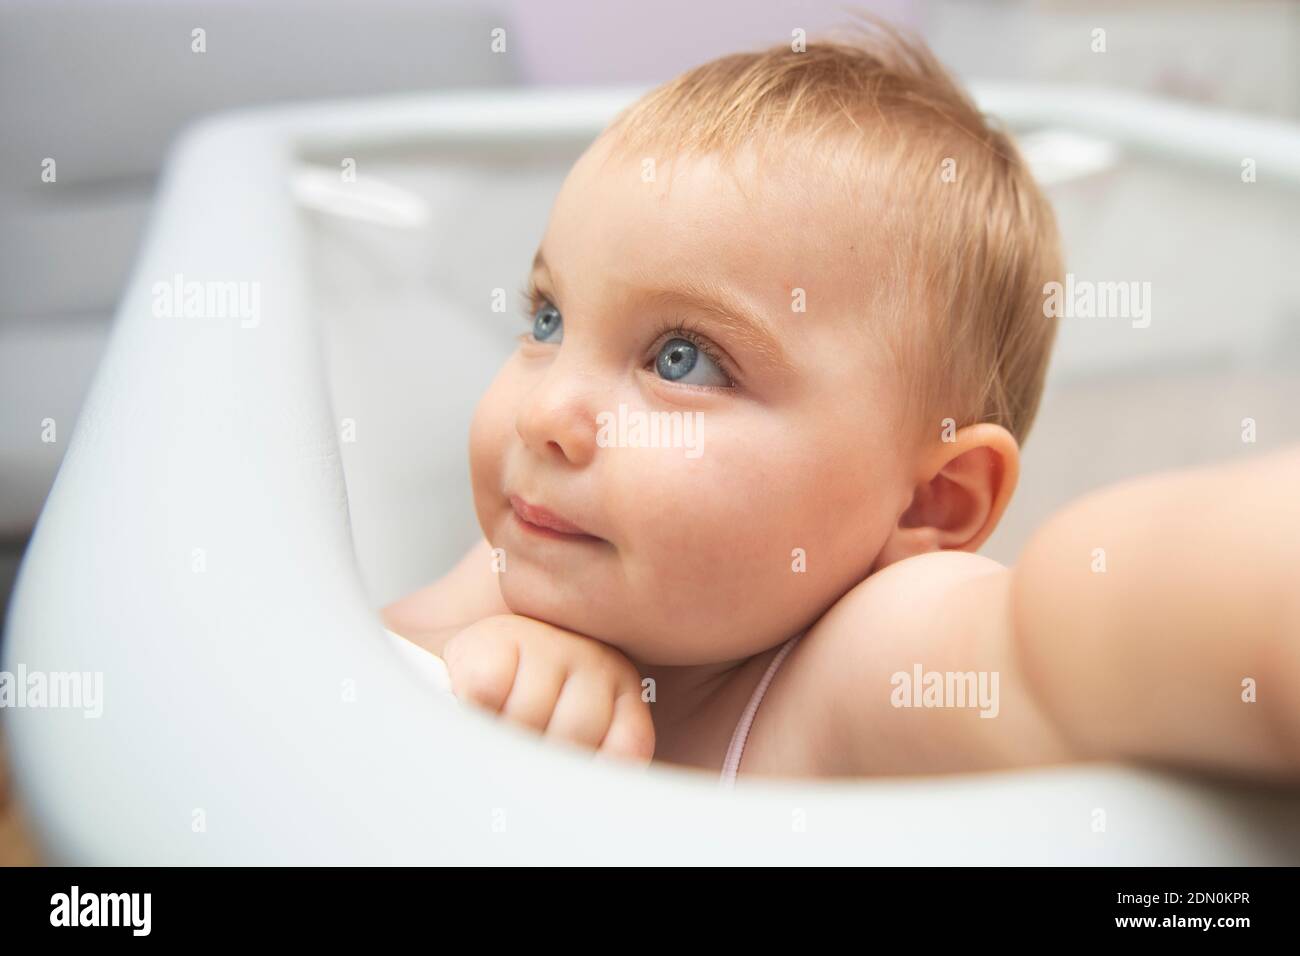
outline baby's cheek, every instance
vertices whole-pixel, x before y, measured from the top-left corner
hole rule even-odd
[[[627,480],[637,482],[637,491],[624,497],[635,516],[641,553],[653,563],[662,579],[682,590],[707,589],[714,598],[731,600],[762,584],[755,576],[785,564],[794,532],[790,500],[750,456],[738,456],[720,448],[692,460],[662,454],[657,462],[645,462],[628,472]]]
[[[803,618],[827,598],[828,576],[838,573],[846,557],[845,542],[853,540],[866,490],[858,486],[850,496],[843,485],[854,481],[812,441],[780,441],[781,436],[769,436],[769,441],[741,447],[720,449],[714,465],[719,473],[709,476],[710,490],[701,505],[708,515],[711,586],[719,592],[729,591],[728,599],[747,602],[762,619]]]
[[[642,640],[665,660],[683,663],[730,659],[755,653],[790,635],[805,622],[816,596],[809,594],[806,577],[792,568],[792,549],[806,545],[811,531],[788,491],[777,481],[767,455],[754,454],[755,445],[733,448],[717,442],[698,457],[688,460],[679,449],[605,449],[601,485],[621,519],[619,594],[626,612],[652,627]],[[697,646],[702,632],[710,635],[707,651]]]
[[[728,486],[728,465],[708,452],[698,458],[687,458],[681,449],[628,448],[607,450],[606,454],[613,459],[618,478],[610,477],[617,488],[612,500],[636,523],[634,534],[642,547],[662,557],[684,558],[687,552],[707,553],[726,546],[737,530],[737,519],[744,513],[732,496],[735,489]]]
[[[494,383],[479,401],[471,421],[469,435],[469,462],[476,509],[482,523],[485,505],[491,507],[501,497],[504,460],[510,431],[513,427],[513,417],[499,387],[499,383]]]
[[[471,460],[487,458],[500,446],[501,414],[492,401],[492,394],[490,390],[480,400],[471,419],[469,436]]]

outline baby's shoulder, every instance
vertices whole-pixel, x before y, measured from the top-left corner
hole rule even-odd
[[[896,562],[869,576],[842,596],[818,620],[808,632],[810,638],[847,629],[856,632],[867,623],[898,628],[908,632],[933,624],[943,624],[954,616],[968,614],[967,598],[973,592],[990,588],[970,588],[971,582],[980,581],[987,586],[998,580],[1009,578],[1010,571],[1000,563],[982,555],[957,551],[938,551],[919,555]]]
[[[841,758],[853,748],[843,746],[846,729],[877,726],[888,717],[890,675],[919,663],[929,670],[970,670],[975,662],[1001,659],[1009,629],[1010,570],[985,556],[949,551],[911,557],[876,572],[846,593],[808,630],[790,654],[770,690],[769,724],[783,726],[783,734],[796,737],[813,750],[805,761],[819,763],[807,773],[842,773]]]

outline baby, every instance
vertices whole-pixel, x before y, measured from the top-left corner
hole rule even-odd
[[[1090,496],[1047,522],[1011,570],[975,553],[998,525],[1018,482],[1019,452],[1038,407],[1056,324],[1044,314],[1044,287],[1064,273],[1051,210],[1007,136],[993,128],[926,50],[884,28],[871,28],[860,39],[722,57],[655,89],[619,116],[578,161],[564,183],[531,269],[526,331],[474,414],[469,453],[477,516],[485,538],[446,577],[384,609],[386,626],[445,659],[455,694],[547,735],[612,756],[749,775],[828,776],[979,770],[1092,759],[1149,759],[1294,779],[1300,766],[1300,646],[1294,570],[1300,563],[1300,455],[1138,481]]]

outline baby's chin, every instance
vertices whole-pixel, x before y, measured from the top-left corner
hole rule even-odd
[[[503,576],[501,591],[504,602],[512,613],[532,618],[557,627],[601,641],[633,657],[635,650],[644,650],[644,640],[638,635],[630,635],[625,628],[614,626],[588,596],[575,593],[564,594],[548,581],[532,582],[525,579],[526,575]]]
[[[690,622],[659,620],[652,615],[639,615],[624,608],[605,608],[592,596],[558,594],[552,584],[527,582],[518,577],[502,581],[502,596],[511,613],[529,617],[599,641],[620,651],[638,665],[662,667],[708,665],[734,662],[753,655],[778,642],[781,635],[775,635],[765,642],[754,635],[747,635],[743,646],[731,647],[715,621],[711,623],[704,620]]]

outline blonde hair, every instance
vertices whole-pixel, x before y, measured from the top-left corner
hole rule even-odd
[[[851,38],[809,43],[801,53],[787,46],[722,57],[690,70],[647,94],[619,115],[606,132],[616,151],[638,156],[664,146],[676,154],[718,154],[728,158],[750,149],[761,158],[772,145],[785,153],[800,149],[851,176],[857,197],[875,188],[885,222],[872,218],[873,235],[886,225],[892,244],[887,300],[903,331],[917,319],[922,328],[891,338],[894,355],[905,371],[925,370],[909,378],[908,406],[936,435],[943,417],[952,417],[958,426],[984,421],[1000,424],[1023,442],[1038,408],[1057,322],[1043,314],[1043,285],[1060,277],[1062,268],[1054,215],[1008,136],[992,125],[924,45],[873,19],[850,27]]]

